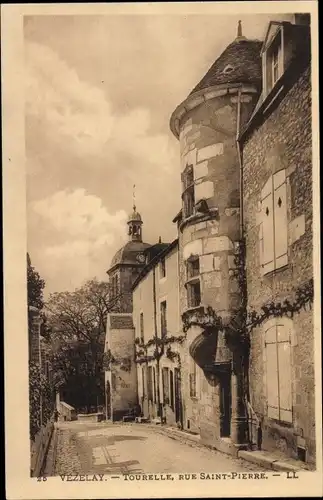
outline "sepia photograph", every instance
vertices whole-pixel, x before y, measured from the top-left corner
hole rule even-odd
[[[187,497],[226,496],[235,489],[265,496],[271,482],[297,492],[297,480],[309,483],[322,473],[320,397],[317,384],[321,373],[320,350],[320,266],[319,257],[318,136],[312,120],[319,88],[312,72],[318,60],[313,51],[313,26],[317,21],[313,3],[274,2],[277,7],[258,12],[246,1],[234,12],[232,3],[218,12],[172,10],[160,4],[117,11],[105,4],[105,12],[50,10],[25,12],[20,18],[22,64],[20,74],[23,133],[21,152],[24,188],[19,199],[24,211],[8,202],[4,210],[24,223],[20,252],[24,279],[21,328],[21,368],[26,411],[23,439],[28,449],[24,463],[24,482],[32,481],[34,498],[79,498],[83,487],[85,498],[99,498],[89,491],[105,484],[107,498],[123,498],[136,486],[136,496],[145,496],[148,483],[155,496],[180,496],[185,483]],[[12,298],[17,271],[5,280],[6,310],[15,316]],[[47,496],[52,484],[59,485],[59,495]],[[2,32],[2,53],[9,45]],[[11,351],[19,337],[10,337]],[[285,496],[279,487],[273,496]]]

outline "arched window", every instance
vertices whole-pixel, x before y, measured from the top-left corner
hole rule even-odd
[[[265,347],[264,351],[266,375],[267,413],[268,417],[279,421],[292,423],[292,350],[291,348],[295,341],[293,337],[293,323],[291,319],[287,318],[272,318],[264,324],[264,343]]]

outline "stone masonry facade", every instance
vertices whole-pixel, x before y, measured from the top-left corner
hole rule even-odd
[[[139,402],[141,415],[151,419],[158,417],[170,424],[200,435],[201,442],[234,455],[241,449],[261,449],[315,464],[314,340],[313,301],[313,251],[311,83],[308,18],[289,15],[287,21],[270,23],[263,43],[243,37],[240,21],[237,36],[218,58],[195,88],[174,111],[170,120],[170,128],[179,143],[179,173],[182,183],[182,208],[173,221],[177,224],[178,238],[150,259],[140,234],[116,254],[109,272],[110,278],[118,271],[122,294],[118,309],[128,321],[114,328],[110,320],[107,332],[107,346],[120,361],[123,355],[133,356],[128,380],[129,388],[119,386],[110,369],[106,373],[110,399],[122,414]],[[135,208],[129,221],[134,227],[143,221]],[[119,366],[114,372],[121,374]]]
[[[311,69],[307,67],[263,124],[251,133],[243,146],[244,172],[243,178],[246,245],[246,260],[248,295],[248,308],[259,311],[267,302],[281,303],[285,300],[293,301],[297,288],[313,278],[313,260],[312,164],[311,103]],[[306,450],[307,455],[306,460],[312,463],[315,459],[315,413],[314,390],[314,349],[313,316],[311,309],[306,307],[292,317],[293,334],[291,358],[292,370],[291,378],[292,386],[292,422],[286,423],[268,418],[266,406],[266,379],[264,359],[264,335],[262,325],[254,329],[251,336],[250,367],[250,385],[251,403],[262,424],[262,448],[267,449],[284,451],[296,459],[299,447]],[[261,190],[270,175],[282,170],[286,171],[287,200],[288,264],[276,272],[262,276],[259,237],[261,215]]]

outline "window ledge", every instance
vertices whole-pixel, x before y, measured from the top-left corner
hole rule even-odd
[[[274,276],[279,274],[279,273],[283,272],[289,268],[290,267],[290,263],[287,264],[279,268],[271,270],[264,274],[261,266],[261,276],[264,278],[270,278]]]
[[[200,310],[202,312],[204,312],[205,308],[204,305],[200,304],[198,306],[190,307],[185,308],[183,312],[186,313],[193,313]]]
[[[199,282],[200,280],[200,274],[197,274],[199,275],[193,276],[187,279],[184,285],[185,287],[190,284],[194,284]]]
[[[179,226],[180,231],[182,232],[184,228],[188,225],[194,224],[194,223],[198,222],[202,222],[208,220],[217,218],[217,217],[219,213],[219,209],[217,208],[210,208],[208,213],[195,213],[183,219]]]

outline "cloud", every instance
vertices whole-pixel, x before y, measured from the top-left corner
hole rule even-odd
[[[50,131],[52,140],[58,144],[62,144],[77,157],[82,158],[86,156],[99,156],[107,158],[115,158],[121,153],[127,152],[146,166],[153,165],[169,169],[170,163],[177,153],[173,143],[166,134],[149,134],[152,118],[149,108],[139,107],[130,110],[125,114],[119,114],[112,110],[112,106],[103,88],[99,88],[80,79],[76,71],[70,66],[52,49],[44,45],[26,40],[25,47],[26,91],[26,115],[37,119],[40,125]]]
[[[100,198],[94,195],[86,194],[85,189],[81,189],[59,191],[47,198],[35,201],[31,205],[34,212],[47,220],[51,224],[53,229],[60,231],[65,233],[66,237],[73,237],[86,236],[87,241],[94,240],[100,237],[103,243],[106,233],[112,236],[116,233],[123,231],[127,215],[125,211],[121,210],[112,215],[107,211]]]

